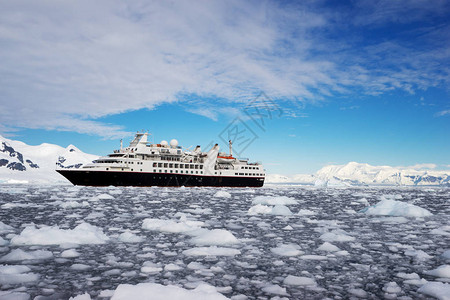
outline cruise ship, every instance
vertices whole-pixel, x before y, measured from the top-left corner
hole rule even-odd
[[[94,186],[203,186],[230,187],[262,187],[265,179],[265,172],[261,163],[251,163],[246,159],[233,157],[232,148],[232,141],[229,141],[229,153],[219,152],[219,147],[217,143],[207,152],[202,152],[200,146],[196,146],[193,151],[185,151],[178,145],[178,141],[174,139],[169,142],[164,140],[157,144],[149,142],[149,133],[139,131],[128,147],[123,148],[121,141],[120,149],[104,157],[98,159],[77,169],[71,169],[57,168],[56,170],[75,185]]]

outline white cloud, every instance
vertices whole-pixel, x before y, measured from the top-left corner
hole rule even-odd
[[[300,5],[253,1],[106,1],[46,1],[19,0],[0,2],[0,62],[0,129],[29,128],[42,128],[54,130],[67,130],[115,137],[125,133],[122,127],[94,121],[100,117],[143,108],[152,108],[164,102],[190,101],[188,94],[203,98],[223,99],[210,104],[210,108],[193,107],[189,110],[217,121],[219,115],[227,113],[234,104],[251,100],[262,90],[275,99],[316,101],[336,93],[347,93],[356,88],[370,94],[382,93],[394,89],[401,89],[412,92],[417,88],[426,88],[448,80],[448,68],[438,63],[450,57],[438,48],[427,52],[412,50],[393,42],[370,46],[357,52],[344,40],[332,41],[320,35],[321,30],[331,30],[333,25],[328,14],[318,14],[311,4]],[[379,14],[367,8],[362,8],[370,13]],[[399,68],[391,69],[393,61]]]
[[[446,115],[450,115],[450,110],[445,110],[441,111],[435,114],[437,117],[446,116]]]

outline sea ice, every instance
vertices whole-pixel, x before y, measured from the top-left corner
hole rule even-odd
[[[169,299],[174,300],[196,300],[201,299],[218,300],[227,299],[226,297],[219,293],[215,287],[203,283],[197,286],[195,289],[191,290],[184,289],[177,286],[171,285],[164,286],[164,285],[153,283],[140,283],[136,285],[124,284],[119,285],[112,296],[111,300],[127,300],[131,299],[150,300],[165,300]]]
[[[191,242],[197,245],[226,245],[235,244],[239,243],[239,240],[230,232],[226,230],[222,229],[212,229],[214,230],[209,230],[202,233],[191,239]]]
[[[393,200],[386,199],[379,202],[375,205],[362,209],[361,212],[370,215],[400,216],[409,217],[425,217],[430,216],[433,214],[426,209],[420,207],[415,205],[404,202]]]
[[[11,262],[29,260],[44,260],[48,259],[53,258],[53,256],[52,252],[45,250],[38,250],[27,252],[24,251],[20,249],[15,249],[11,251],[11,252],[4,256],[0,258],[0,261],[5,262]]]
[[[295,244],[283,244],[279,245],[275,248],[271,248],[271,252],[280,256],[295,256],[302,255],[304,252],[300,250],[300,246]]]
[[[276,205],[291,205],[296,204],[299,202],[293,198],[285,196],[265,196],[261,195],[255,197],[252,202],[252,205],[256,205],[258,204],[275,206]]]
[[[216,198],[231,198],[231,194],[225,191],[219,190],[221,191],[217,191],[214,195],[213,197]]]
[[[332,252],[336,252],[341,250],[341,249],[334,245],[328,242],[325,242],[317,249],[321,251]]]
[[[425,271],[424,273],[432,276],[444,278],[450,278],[450,265],[442,265],[437,268],[429,271]]]
[[[14,285],[37,281],[39,278],[39,274],[28,273],[32,270],[27,266],[15,265],[0,265],[0,285],[5,285],[10,284]],[[2,297],[0,294],[0,300]]]
[[[61,229],[57,226],[45,226],[38,229],[33,225],[27,227],[18,235],[14,236],[11,240],[11,245],[56,245],[64,243],[91,244],[103,244],[110,240],[104,233],[102,229],[87,223],[81,223],[73,229]]]
[[[337,230],[332,230],[331,232],[327,232],[321,235],[320,238],[321,239],[324,241],[329,242],[346,242],[353,241],[356,239],[353,237],[348,235],[345,231],[336,229]]]
[[[150,218],[148,218],[143,220],[142,228],[148,230],[165,232],[174,233],[185,233],[196,230],[200,229],[204,224],[204,222],[198,221],[194,221],[188,220],[184,218],[178,222],[173,220],[169,220]]]
[[[441,300],[450,300],[450,284],[439,282],[428,282],[418,289],[418,292],[434,297]]]
[[[119,241],[127,243],[139,243],[143,241],[145,239],[135,234],[128,230],[126,230],[126,231],[120,234],[118,238]]]
[[[239,250],[230,248],[212,246],[210,247],[197,247],[186,250],[185,249],[182,253],[187,256],[233,256],[237,255],[241,253]]]
[[[316,285],[316,281],[314,279],[307,277],[301,277],[290,275],[289,275],[283,280],[283,284],[287,285],[298,286],[305,286]]]
[[[263,214],[287,216],[292,215],[292,213],[288,207],[284,205],[282,205],[268,206],[260,204],[256,204],[258,205],[253,206],[248,210],[248,214],[251,215]]]

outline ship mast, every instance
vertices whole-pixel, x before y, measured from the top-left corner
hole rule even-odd
[[[233,141],[229,140],[229,146],[230,156],[232,156],[232,142]]]

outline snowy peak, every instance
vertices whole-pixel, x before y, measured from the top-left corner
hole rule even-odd
[[[5,140],[0,140],[0,168],[4,167],[11,170],[20,171],[25,171],[29,168],[39,168],[39,165],[35,163],[30,159],[24,158],[24,155],[17,151]]]
[[[65,179],[55,171],[57,165],[62,168],[79,168],[84,164],[89,163],[98,158],[98,156],[84,153],[72,144],[65,148],[55,145],[46,143],[36,146],[31,146],[19,141],[10,140],[0,136],[0,182],[26,182],[47,183],[52,182],[65,181]]]
[[[416,170],[412,168],[408,168],[384,166],[373,166],[366,164],[351,162],[344,165],[332,165],[324,167],[316,173],[318,179],[326,181],[331,179],[349,183],[353,185],[370,184],[395,185],[448,185],[450,178],[450,171],[420,170]]]
[[[366,163],[350,162],[344,165],[329,165],[324,167],[313,175],[298,174],[291,176],[287,176],[275,174],[268,175],[266,179],[266,183],[290,183],[313,184],[317,186],[338,187],[368,185],[392,185],[396,186],[403,185],[411,186],[426,185],[431,185],[450,186],[450,171],[423,170],[423,169],[418,170],[410,167],[373,166]]]

